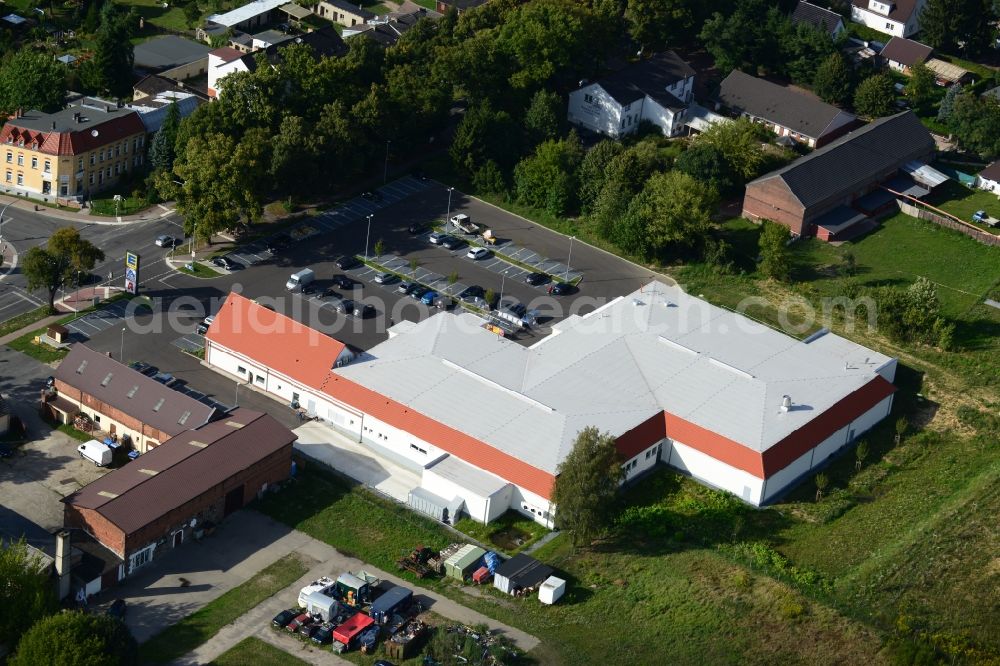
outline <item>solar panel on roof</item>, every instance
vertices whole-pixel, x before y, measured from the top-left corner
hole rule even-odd
[[[77,370],[77,374],[82,374],[88,363],[88,360],[83,360]]]
[[[138,385],[134,385],[127,393],[127,397],[130,398],[134,397],[138,389]]]
[[[106,387],[112,378],[113,376],[113,372],[109,372],[101,382],[101,386],[102,386]]]
[[[164,398],[160,398],[154,406],[152,411],[157,412],[162,407],[165,401],[165,399]]]

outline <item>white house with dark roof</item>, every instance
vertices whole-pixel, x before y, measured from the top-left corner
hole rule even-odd
[[[879,54],[880,61],[885,63],[890,69],[909,75],[911,68],[919,64],[925,64],[933,52],[933,48],[916,41],[900,37],[893,37]]]
[[[794,24],[806,24],[828,33],[835,40],[845,29],[843,18],[837,13],[804,0],[800,0],[791,15],[791,19]]]
[[[717,103],[734,115],[747,117],[754,122],[763,123],[778,136],[787,137],[811,147],[819,147],[845,133],[856,119],[854,115],[824,102],[811,93],[780,85],[734,70],[722,83],[717,96]]]
[[[648,121],[659,127],[665,136],[675,136],[684,129],[688,106],[692,103],[695,71],[671,50],[629,66],[594,83],[585,83],[577,90],[569,93],[568,120],[574,125],[616,138],[636,131],[641,121]]]
[[[1000,197],[1000,159],[990,164],[979,173],[976,178],[976,186],[980,189],[996,193]]]
[[[919,18],[927,0],[852,0],[851,15],[851,20],[883,33],[900,37],[909,37],[919,31]]]

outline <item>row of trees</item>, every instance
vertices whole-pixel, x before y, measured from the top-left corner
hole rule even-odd
[[[987,159],[992,159],[1000,155],[1000,101],[990,96],[982,97],[971,91],[963,90],[961,86],[955,85],[949,89],[939,107],[938,120],[946,125],[951,130],[962,148],[978,154]]]

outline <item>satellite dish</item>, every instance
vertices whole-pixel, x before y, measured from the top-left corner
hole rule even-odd
[[[192,518],[189,524],[191,528],[194,528],[195,527],[197,523],[197,519],[196,518]]]
[[[93,129],[92,131],[91,129],[91,135],[92,137],[96,137],[100,134],[99,133],[97,129]]]

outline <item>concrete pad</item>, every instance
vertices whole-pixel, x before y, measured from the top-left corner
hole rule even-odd
[[[407,502],[409,490],[420,485],[421,478],[418,473],[382,456],[363,444],[357,442],[319,421],[311,421],[294,430],[299,440],[294,445],[295,451],[342,473],[364,484],[403,502]]]

